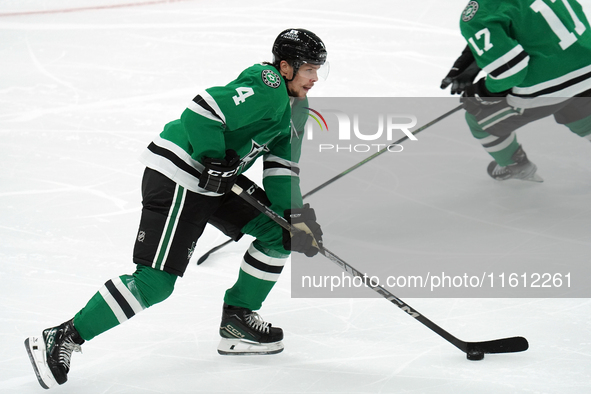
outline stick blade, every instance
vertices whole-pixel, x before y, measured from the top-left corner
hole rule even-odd
[[[223,243],[214,247],[208,251],[197,260],[197,265],[201,265],[211,254],[221,249],[232,242],[234,240],[230,239]]]
[[[506,338],[488,341],[478,342],[467,342],[467,352],[474,351],[480,351],[488,354],[521,352],[527,350],[529,346],[527,339],[523,337],[509,337],[511,338]]]
[[[210,253],[206,253],[197,260],[197,265],[200,265],[209,257]]]

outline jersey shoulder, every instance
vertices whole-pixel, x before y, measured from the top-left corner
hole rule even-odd
[[[262,119],[279,119],[289,107],[289,98],[285,84],[282,78],[273,66],[257,64],[243,70],[236,79],[224,86],[208,88],[206,92],[214,99],[226,119],[226,123],[232,130]]]
[[[287,90],[283,78],[273,66],[264,64],[255,64],[242,72],[237,79],[231,82],[227,85],[238,86],[236,85],[247,86],[266,95],[276,97],[288,102]]]
[[[502,1],[490,0],[473,0],[468,2],[468,3],[462,12],[460,20],[460,26],[462,31],[469,31],[473,29],[481,29],[483,25],[486,25],[494,21],[499,21],[506,18],[519,9],[520,3],[513,0]]]

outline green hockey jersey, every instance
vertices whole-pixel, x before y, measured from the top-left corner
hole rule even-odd
[[[492,92],[499,92],[511,89],[508,99],[509,104],[521,108],[528,108],[562,101],[585,91],[591,89],[591,28],[580,4],[575,0],[480,0],[469,2],[462,14],[460,24],[462,34],[467,41],[476,59],[478,65],[487,73],[486,86]]]
[[[204,168],[202,161],[204,157],[223,158],[227,149],[233,149],[241,157],[240,174],[249,169],[258,157],[263,156],[263,186],[272,204],[271,208],[281,214],[286,209],[303,206],[299,185],[299,163],[304,126],[307,119],[307,99],[290,99],[284,80],[273,66],[258,64],[245,69],[235,80],[224,86],[208,88],[193,99],[178,119],[166,124],[162,132],[152,142],[140,157],[143,164],[161,173],[182,186],[194,192],[212,196],[220,195],[198,187],[199,177]]]

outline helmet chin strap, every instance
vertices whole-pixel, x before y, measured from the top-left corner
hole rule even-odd
[[[301,62],[295,62],[293,63],[295,64],[291,65],[293,70],[292,78],[288,81],[292,81],[295,77],[297,73],[298,72],[301,65]]]

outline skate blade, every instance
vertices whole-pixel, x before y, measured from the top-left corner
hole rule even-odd
[[[490,174],[489,175],[494,179],[498,181],[516,180],[521,181],[527,181],[540,183],[544,182],[543,178],[542,178],[538,175],[536,171],[537,169],[534,167],[533,171],[529,171],[531,172],[525,174],[521,173],[520,174],[516,174],[512,176],[504,178],[498,178]]]
[[[528,181],[541,183],[544,182],[543,178],[542,178],[536,173],[534,173],[534,174],[527,177],[520,179],[523,180]]]
[[[39,383],[44,389],[48,389],[52,387],[56,384],[56,381],[48,367],[46,359],[46,351],[45,344],[42,338],[38,337],[29,337],[24,342],[28,355]]]
[[[537,168],[534,164],[532,169],[526,173],[522,173],[512,179],[514,179],[526,181],[536,182],[540,183],[544,181],[543,180],[537,173]]]
[[[222,355],[259,355],[276,354],[282,352],[284,348],[283,343],[280,341],[272,343],[267,343],[249,342],[238,339],[234,339],[222,338],[218,346],[218,353]]]
[[[531,165],[521,173],[520,173],[518,177],[522,180],[541,183],[543,180],[537,173],[537,167],[534,163],[530,163]]]

